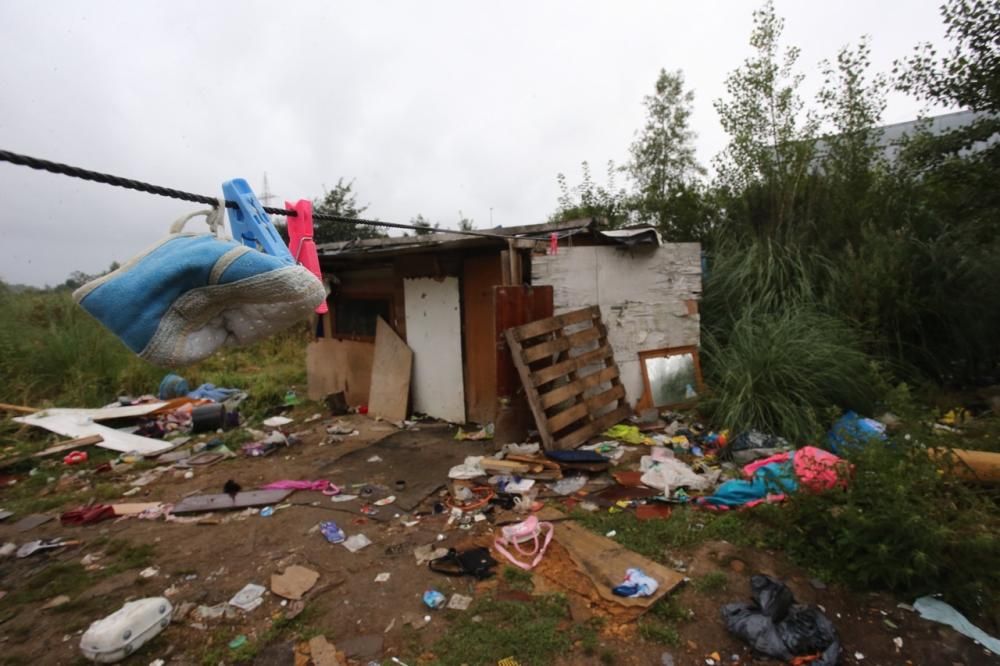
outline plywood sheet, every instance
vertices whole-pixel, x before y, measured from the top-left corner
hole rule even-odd
[[[455,423],[465,423],[464,376],[461,337],[461,314],[458,278],[447,277],[442,279],[428,278],[409,278],[404,280],[405,312],[408,345],[413,351],[412,393],[414,410]]]
[[[676,571],[663,566],[607,538],[594,533],[578,524],[568,521],[558,523],[555,528],[555,540],[566,549],[579,569],[590,578],[600,596],[609,601],[615,602],[622,606],[648,608],[665,595],[683,582],[684,576]],[[631,598],[615,596],[611,590],[622,582],[628,568],[638,568],[659,582],[657,592],[648,597]]]
[[[368,414],[396,422],[406,419],[413,360],[413,352],[380,316],[376,326],[376,338],[371,380],[370,396],[368,402]]]
[[[308,397],[313,400],[321,400],[327,395],[343,391],[350,406],[368,404],[375,347],[374,343],[358,341],[322,338],[308,344],[306,363],[307,367]]]

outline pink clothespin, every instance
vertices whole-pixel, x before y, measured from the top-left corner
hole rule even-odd
[[[554,232],[550,234],[549,244],[549,248],[548,255],[556,255],[558,252],[558,234]]]
[[[287,229],[289,237],[288,247],[294,260],[314,274],[317,278],[322,279],[317,250],[313,237],[313,215],[312,202],[308,200],[300,200],[294,204],[286,201],[285,208],[297,212],[296,217],[287,217]],[[328,306],[325,300],[314,310],[318,314],[325,314],[328,310]]]

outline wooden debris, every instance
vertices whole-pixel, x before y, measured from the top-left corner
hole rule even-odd
[[[601,317],[599,307],[594,306],[508,329],[505,334],[515,366],[519,374],[544,447],[549,450],[574,448],[628,417],[631,412]]]

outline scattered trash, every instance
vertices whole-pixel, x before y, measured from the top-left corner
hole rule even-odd
[[[353,435],[359,432],[351,425],[342,421],[337,421],[332,424],[326,426],[326,433],[332,435]]]
[[[228,643],[228,647],[232,650],[236,650],[242,647],[246,644],[248,640],[246,636],[241,633]]]
[[[498,564],[487,548],[478,547],[460,552],[455,549],[449,549],[446,555],[430,562],[428,567],[433,571],[451,576],[470,575],[480,580],[493,576],[493,570]]]
[[[345,534],[341,528],[333,521],[324,521],[318,524],[320,531],[329,543],[334,544],[338,544],[344,542],[346,538]]]
[[[463,611],[467,610],[473,601],[473,597],[455,593],[452,596],[447,605],[448,609]]]
[[[381,457],[377,455],[373,455],[367,459],[367,462],[371,463],[375,463],[382,462],[382,458]]]
[[[872,441],[885,440],[886,425],[874,419],[862,418],[852,411],[848,411],[834,423],[827,435],[827,441],[831,450],[835,453],[841,453],[855,447],[862,446]]]
[[[18,549],[17,545],[11,542],[7,542],[0,546],[0,556],[4,557],[8,557],[14,554]]]
[[[261,422],[266,427],[277,428],[292,423],[294,419],[280,415],[270,417]]]
[[[392,574],[387,572],[383,572],[376,575],[374,582],[379,583],[388,582]]]
[[[617,534],[616,530],[610,530],[605,535],[605,537],[609,538],[614,538]]]
[[[555,493],[565,496],[573,494],[579,491],[588,483],[588,477],[584,474],[576,474],[578,475],[567,476],[548,486]]]
[[[65,456],[63,459],[64,464],[69,465],[75,465],[87,462],[88,458],[88,453],[85,451],[73,451]]]
[[[50,600],[42,606],[42,610],[47,610],[59,607],[69,602],[70,601],[70,597],[66,595],[58,595]]]
[[[946,602],[931,596],[924,596],[914,601],[913,608],[922,618],[950,626],[958,632],[976,641],[995,654],[1000,655],[1000,641],[973,624],[963,615]]]
[[[384,506],[390,505],[396,501],[396,497],[391,495],[384,498],[378,500],[373,503],[374,505],[379,507]]]
[[[424,592],[423,599],[424,604],[433,609],[438,609],[444,606],[446,602],[446,597],[439,591],[432,589]]]
[[[525,570],[533,569],[540,563],[554,534],[554,526],[548,522],[540,522],[536,516],[531,516],[522,522],[503,526],[494,541],[494,548],[514,565]],[[524,562],[509,551],[512,546],[521,557],[529,558]]]
[[[431,545],[422,545],[415,548],[413,551],[417,566],[423,566],[424,564],[443,557],[448,554],[448,550],[444,548],[435,548]]]
[[[101,504],[96,504],[85,507],[80,507],[67,511],[60,515],[60,522],[64,525],[88,525],[114,518],[116,514],[112,506]]]
[[[903,646],[903,639],[900,637],[893,637],[893,643],[895,647],[897,653],[900,652]]]
[[[265,518],[272,516],[274,512],[274,508],[270,506],[266,506],[261,509],[259,515]]]
[[[316,571],[299,565],[291,565],[282,574],[271,574],[271,591],[275,594],[286,599],[298,600],[315,585],[320,576]]]
[[[612,591],[615,595],[632,598],[639,597],[645,597],[653,595],[657,590],[659,585],[656,580],[646,575],[641,569],[633,568],[627,569],[625,578],[622,583],[615,587]]]
[[[460,426],[454,438],[460,441],[466,440],[477,441],[488,440],[493,439],[494,433],[494,425],[491,423],[486,425],[477,431],[466,433]]]
[[[722,606],[722,615],[728,630],[751,645],[755,651],[776,659],[788,661],[797,656],[820,653],[819,657],[811,663],[815,666],[836,666],[842,650],[834,626],[826,616],[816,608],[796,604],[791,591],[783,584],[767,576],[756,575],[751,578],[752,603],[733,603]]]
[[[331,496],[330,499],[333,502],[345,502],[352,501],[358,499],[358,495],[341,494],[339,495]]]
[[[315,636],[309,640],[308,644],[311,661],[316,666],[339,666],[343,663],[338,655],[337,648],[327,640],[323,635]]]
[[[25,558],[30,556],[39,551],[65,547],[73,545],[79,545],[80,541],[74,541],[66,540],[61,537],[57,537],[51,539],[31,541],[22,545],[16,552],[16,558]]]
[[[91,624],[81,637],[80,648],[85,658],[100,663],[115,663],[124,659],[135,652],[164,629],[171,620],[172,606],[165,597],[152,597],[129,602],[110,615]]]
[[[361,550],[372,543],[370,539],[365,535],[359,533],[347,538],[342,544],[346,548],[353,553]]]
[[[653,440],[641,433],[638,426],[618,424],[601,433],[606,437],[634,445],[647,444],[651,444]]]
[[[251,583],[246,585],[229,600],[228,604],[246,612],[250,612],[260,606],[263,602],[263,596],[267,589],[260,585]]]
[[[159,574],[159,570],[156,566],[152,566],[144,569],[140,571],[139,576],[143,578],[151,578],[156,576]]]

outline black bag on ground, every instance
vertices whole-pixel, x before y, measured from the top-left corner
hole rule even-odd
[[[751,578],[751,591],[754,603],[734,603],[723,606],[722,615],[729,631],[749,644],[757,652],[779,660],[788,661],[794,657],[820,653],[820,658],[811,666],[836,666],[842,649],[834,625],[816,608],[795,604],[794,597],[785,585],[767,576],[756,575]]]
[[[497,567],[497,562],[491,555],[487,548],[479,547],[460,552],[452,549],[444,556],[428,563],[429,568],[435,572],[453,576],[471,575],[481,580],[493,576],[493,568]]]

